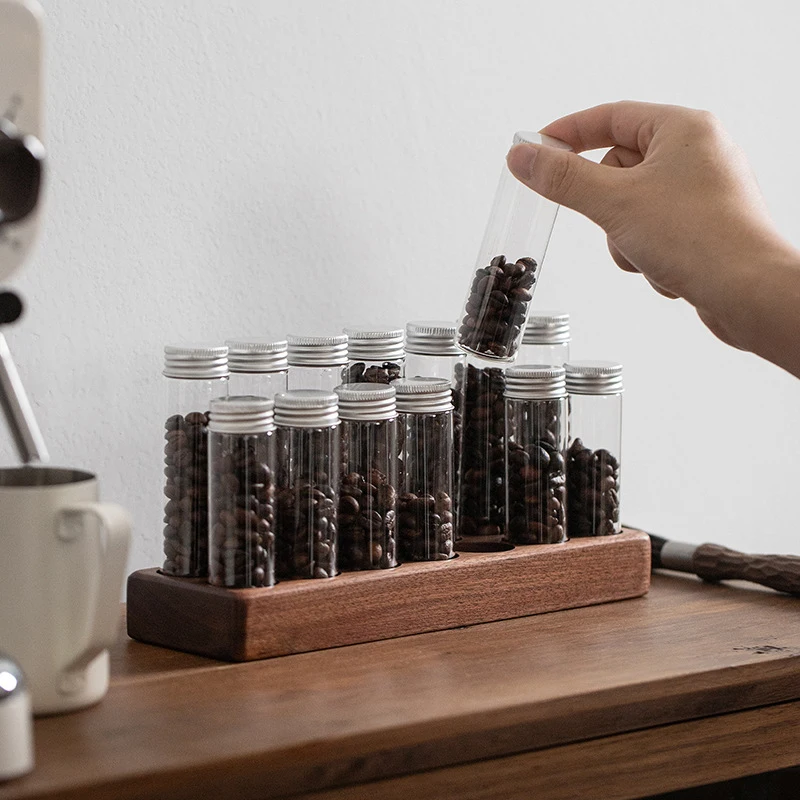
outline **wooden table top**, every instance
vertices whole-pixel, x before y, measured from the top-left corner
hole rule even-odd
[[[455,765],[551,748],[579,760],[581,743],[592,738],[605,743],[617,735],[693,720],[771,705],[797,716],[800,687],[800,607],[797,599],[741,585],[709,585],[687,576],[655,574],[649,595],[639,599],[244,664],[230,664],[133,642],[122,633],[112,656],[112,685],[101,704],[73,714],[36,720],[36,769],[30,776],[0,786],[0,798],[120,798],[279,797],[405,775],[431,770],[444,774]]]

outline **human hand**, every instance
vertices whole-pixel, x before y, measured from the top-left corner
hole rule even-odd
[[[568,143],[576,153],[540,145],[520,144],[513,147],[507,157],[510,172],[536,192],[586,215],[606,231],[610,253],[621,268],[642,273],[659,292],[670,297],[683,297],[696,307],[701,318],[722,340],[749,349],[753,346],[735,318],[745,312],[742,295],[750,281],[758,281],[760,268],[771,256],[797,260],[797,253],[778,235],[746,158],[711,113],[679,107],[633,102],[621,102],[597,106],[559,119],[541,131]],[[580,151],[611,147],[599,165],[577,155]]]

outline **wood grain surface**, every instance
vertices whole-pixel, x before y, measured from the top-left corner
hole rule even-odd
[[[525,546],[501,553],[464,553],[449,561],[406,564],[396,569],[346,573],[329,580],[288,581],[269,588],[235,590],[213,587],[204,582],[162,575],[157,569],[137,571],[128,580],[128,634],[141,641],[226,660],[247,661],[501,620],[641,596],[647,592],[650,579],[650,543],[646,533],[629,531],[614,536],[577,539],[562,544]]]
[[[164,798],[236,797],[242,800],[289,796],[417,774],[416,795],[432,798],[440,790],[425,789],[433,773],[490,759],[503,773],[503,787],[534,785],[549,753],[565,781],[591,781],[605,761],[607,773],[630,768],[629,797],[649,792],[646,764],[674,782],[658,788],[731,777],[735,758],[742,757],[743,769],[753,772],[799,762],[795,708],[786,713],[768,706],[800,699],[800,607],[796,598],[738,585],[706,584],[689,576],[654,574],[650,593],[639,599],[241,664],[232,664],[176,653],[122,638],[113,655],[114,674],[108,697],[92,709],[36,721],[37,769],[28,777],[0,786],[0,798]],[[689,721],[758,708],[731,732],[731,750],[713,750],[713,741],[724,736],[729,719],[711,719],[699,728]],[[561,797],[554,771],[537,797]]]

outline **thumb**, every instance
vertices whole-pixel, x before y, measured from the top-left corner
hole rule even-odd
[[[601,225],[609,203],[609,192],[612,188],[613,179],[618,176],[618,170],[613,170],[590,161],[572,152],[544,145],[521,143],[512,147],[507,156],[507,163],[510,171],[516,178],[542,196],[580,212]]]

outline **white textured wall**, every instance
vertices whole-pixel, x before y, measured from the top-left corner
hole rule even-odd
[[[567,3],[416,0],[261,2],[254,0],[45,0],[49,31],[48,88],[49,201],[43,242],[18,281],[31,306],[11,341],[56,462],[89,468],[100,474],[104,496],[129,506],[137,521],[131,569],[160,561],[162,386],[160,352],[165,341],[299,331],[321,320],[333,331],[348,322],[455,316],[463,299],[501,164],[514,129],[539,127],[557,116],[599,102],[628,98],[693,105],[717,112],[749,154],[784,234],[800,245],[797,158],[797,5],[790,2]],[[572,212],[562,210],[537,296],[538,306],[567,308],[573,315],[574,356],[618,358],[626,367],[623,493],[624,520],[676,538],[719,541],[754,550],[797,551],[800,383],[776,368],[717,343],[686,305],[657,297],[640,278],[618,272],[605,251],[602,232]],[[3,461],[14,461],[11,447],[3,442]]]

